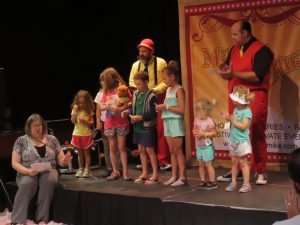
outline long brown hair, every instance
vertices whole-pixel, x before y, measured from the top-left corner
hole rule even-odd
[[[95,106],[93,99],[91,95],[88,91],[84,90],[79,90],[76,94],[71,105],[71,109],[73,109],[73,106],[78,104],[78,101],[80,97],[83,97],[85,104],[85,106],[84,111],[85,111],[89,114],[94,114]]]
[[[99,77],[99,78],[105,82],[105,87],[102,87],[104,91],[111,90],[116,88],[121,84],[125,84],[125,83],[123,79],[117,70],[111,67],[109,67],[102,71]]]

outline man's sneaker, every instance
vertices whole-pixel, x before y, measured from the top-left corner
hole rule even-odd
[[[136,165],[136,169],[142,170],[142,166],[143,165],[140,164]]]
[[[243,184],[239,190],[240,193],[246,193],[251,191],[251,185],[249,184]]]
[[[84,172],[83,168],[79,168],[75,174],[75,178],[76,177],[78,178],[83,177],[83,172]]]
[[[82,176],[85,178],[89,178],[91,175],[90,170],[86,168],[85,168]]]
[[[217,183],[215,182],[209,181],[208,183],[207,181],[206,187],[203,189],[208,190],[217,189],[218,187],[217,188]]]
[[[198,189],[205,189],[207,185],[208,184],[204,181],[200,181],[200,184],[198,185]]]
[[[258,174],[257,179],[255,183],[255,184],[259,185],[263,185],[267,184],[267,177],[266,176],[262,174]]]
[[[231,181],[232,177],[232,174],[230,170],[229,172],[221,176],[218,176],[216,180],[220,182],[227,182]],[[241,171],[239,171],[238,175],[238,179],[239,181],[243,181],[243,176]]]
[[[160,170],[166,170],[171,169],[171,164],[166,164],[162,166],[161,165]]]
[[[232,192],[236,190],[237,188],[237,184],[232,183],[228,183],[230,184],[225,188],[225,191],[230,192]]]

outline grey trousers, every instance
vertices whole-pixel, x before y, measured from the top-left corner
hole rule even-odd
[[[26,222],[28,211],[28,207],[31,200],[34,196],[38,190],[37,208],[35,214],[35,218],[36,222],[45,221],[43,222],[48,222],[49,218],[49,210],[54,194],[55,187],[58,182],[58,173],[56,169],[51,169],[51,171],[38,174],[39,175],[32,177],[27,175],[19,174],[18,172],[16,180],[18,186],[18,190],[15,197],[13,208],[11,216],[11,221],[14,223],[18,223],[25,224]]]

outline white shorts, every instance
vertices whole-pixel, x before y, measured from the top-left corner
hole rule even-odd
[[[229,141],[229,151],[231,156],[236,157],[243,157],[247,155],[252,153],[252,149],[250,141],[248,140],[249,141],[239,142],[233,142]]]

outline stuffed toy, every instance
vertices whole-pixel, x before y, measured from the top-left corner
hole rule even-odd
[[[125,85],[120,85],[117,89],[118,98],[116,104],[117,107],[124,107],[125,109],[128,108],[129,105],[128,105],[130,101],[128,94],[128,87]]]

